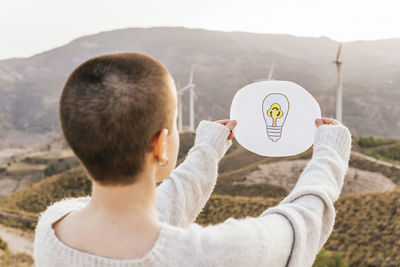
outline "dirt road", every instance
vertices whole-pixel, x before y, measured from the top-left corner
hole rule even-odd
[[[25,253],[31,256],[33,256],[33,243],[34,235],[32,234],[27,233],[17,229],[0,225],[0,237],[9,244],[8,245],[8,246],[11,252],[16,253]]]
[[[376,163],[389,167],[393,167],[399,169],[400,169],[400,166],[387,162],[374,158],[358,152],[352,151],[351,152],[351,156],[354,156],[365,159],[366,160]]]

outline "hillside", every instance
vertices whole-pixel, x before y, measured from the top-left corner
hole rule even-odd
[[[376,138],[371,136],[369,137],[360,137],[356,138],[355,146],[354,148],[355,150],[372,157],[382,161],[386,161],[395,165],[400,165],[400,140],[392,138]]]
[[[13,192],[17,192],[0,199],[0,208],[23,210],[29,212],[38,212],[53,199],[64,194],[69,194],[73,195],[90,193],[90,184],[82,167],[74,168],[81,165],[71,151],[65,149],[60,143],[61,150],[22,155],[16,160],[5,163],[4,171],[0,173],[0,185],[2,185],[0,192],[4,191],[4,195]],[[279,158],[262,157],[245,149],[234,139],[231,147],[219,163],[219,175],[214,193],[221,195],[259,197],[281,197],[290,192],[312,154],[312,148],[301,154],[289,157]],[[400,181],[400,169],[386,166],[376,163],[372,163],[364,159],[352,155],[349,168],[343,189],[343,194],[374,192],[382,192],[394,189]],[[177,166],[184,160],[188,151],[193,146],[195,134],[187,132],[180,134],[180,145]],[[61,174],[45,179],[44,178],[58,173]],[[14,188],[17,184],[18,188]]]
[[[351,266],[388,267],[396,267],[400,261],[399,246],[400,231],[399,227],[400,217],[400,191],[396,190],[391,192],[381,193],[373,193],[354,195],[342,196],[336,204],[337,213],[335,226],[332,234],[327,243],[324,247],[329,250],[340,252],[344,254],[346,262]],[[267,208],[278,204],[280,199],[273,199],[221,196],[213,196],[207,204],[201,215],[198,217],[197,221],[202,224],[219,223],[232,216],[236,218],[243,218],[247,216],[258,216],[261,212]]]
[[[38,182],[47,177],[60,173],[65,172],[74,167],[80,166],[80,162],[69,148],[62,135],[58,135],[44,145],[35,146],[23,149],[8,149],[0,150],[0,196],[9,194],[20,190],[30,185]],[[181,162],[188,151],[193,146],[194,140],[194,134],[190,132],[184,132],[180,134],[180,145],[177,165]]]
[[[59,132],[57,105],[62,86],[70,72],[79,64],[85,60],[96,55],[119,51],[135,51],[148,54],[161,61],[171,72],[177,83],[182,86],[186,83],[191,65],[194,64],[196,89],[195,125],[203,118],[218,119],[229,117],[230,103],[236,91],[243,86],[256,80],[265,78],[271,66],[276,63],[273,79],[294,81],[308,89],[317,99],[321,105],[323,115],[332,117],[334,104],[334,91],[336,79],[336,69],[331,62],[335,55],[338,44],[334,41],[327,38],[310,38],[273,34],[258,34],[238,32],[223,32],[182,28],[158,27],[154,28],[134,28],[105,32],[77,39],[61,47],[28,58],[0,60],[0,135],[4,141],[0,146],[29,142],[30,138],[26,136],[27,132],[32,133],[32,142],[40,137],[42,133]],[[399,127],[400,121],[397,115],[400,111],[400,93],[397,89],[400,82],[400,57],[397,51],[400,43],[400,39],[344,43],[343,48],[344,120],[354,135],[366,135],[400,137]],[[188,119],[188,106],[183,106],[184,120]],[[365,114],[368,114],[368,123],[365,122]],[[188,100],[185,94],[184,101]]]
[[[245,149],[234,139],[231,147],[219,163],[219,178],[214,192],[219,195],[277,197],[285,195],[289,192],[311,156],[312,149],[296,156],[279,158],[262,157]],[[79,162],[63,142],[57,144],[53,142],[52,149],[26,153],[11,157],[0,165],[0,196],[15,192],[34,184],[49,176],[59,173],[64,173],[72,168],[79,166]],[[392,167],[390,163],[386,166],[363,158],[353,152],[350,163],[350,167],[346,177],[343,194],[374,192],[381,192],[394,189],[400,181],[400,169]],[[180,133],[180,145],[177,166],[184,160],[187,153],[193,145],[195,134],[188,132]],[[358,150],[358,138],[353,141],[353,148]]]
[[[278,162],[274,163],[262,164],[258,166],[259,170],[254,171],[244,177],[243,181],[236,182],[237,185],[258,185],[258,186],[266,184],[279,186],[285,188],[289,193],[295,185],[300,174],[301,174],[309,160],[292,160],[290,161]],[[357,169],[350,166],[345,176],[345,182],[343,187],[342,194],[391,191],[396,188],[396,184],[389,178],[378,172],[373,172]]]
[[[325,248],[329,250],[343,253],[347,262],[352,266],[395,266],[400,260],[398,251],[400,235],[398,227],[400,219],[400,191],[396,190],[391,192],[362,194],[342,196],[336,204],[337,214],[335,228]],[[0,199],[0,207],[6,206],[33,212],[37,213],[45,209],[46,205],[67,196],[77,196],[86,195],[89,191],[90,186],[79,168],[75,168],[64,174],[59,174],[45,180],[33,186],[28,191],[28,188]],[[236,197],[213,195],[196,221],[203,225],[219,223],[230,217],[241,218],[248,216],[257,216],[265,209],[277,204],[282,198],[245,197],[241,196]]]
[[[9,194],[20,190],[26,187],[54,174],[64,172],[72,168],[81,165],[77,159],[73,154],[71,150],[64,150],[46,150],[30,151],[5,158],[3,163],[0,163],[0,196]]]
[[[399,261],[397,247],[400,234],[398,227],[400,219],[400,189],[396,188],[400,181],[400,169],[388,163],[388,165],[366,159],[353,151],[351,156],[349,172],[347,173],[342,195],[336,204],[337,212],[335,228],[323,251],[318,256],[319,261],[342,260],[341,256],[335,252],[343,253],[345,261],[352,266],[396,266]],[[223,221],[230,217],[241,218],[248,216],[258,216],[264,209],[278,204],[283,197],[289,193],[312,153],[312,149],[295,156],[284,158],[271,158],[259,156],[244,149],[234,139],[231,147],[219,164],[219,178],[213,194],[197,220],[201,225],[215,224]],[[40,154],[35,156],[22,155],[13,165],[24,164],[53,166],[61,172],[45,178],[16,192],[0,197],[0,224],[33,231],[36,224],[37,216],[50,204],[65,197],[85,196],[91,193],[91,184],[81,166],[64,170],[66,159],[71,159],[71,153],[65,150],[61,153]],[[392,146],[392,139],[365,139],[354,137],[353,148],[361,153],[363,149],[379,148],[384,149]],[[181,133],[178,165],[184,160],[188,151],[193,145],[194,133]],[[60,149],[64,150],[64,145],[59,145]]]
[[[219,163],[219,176],[215,190],[215,194],[228,195],[275,197],[282,196],[291,190],[312,154],[312,148],[298,155],[288,157],[278,158],[262,157],[243,148],[234,140],[232,145],[227,154]],[[393,167],[393,163],[371,161],[356,153],[358,150],[358,138],[353,139],[353,149],[349,165],[350,167],[346,175],[346,178],[342,193],[347,194],[373,192],[380,192],[393,190],[400,183],[400,168]],[[384,140],[393,140],[391,139],[381,139]]]

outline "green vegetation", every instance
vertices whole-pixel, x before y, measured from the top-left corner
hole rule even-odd
[[[356,139],[358,145],[362,148],[373,148],[381,146],[394,144],[398,143],[398,140],[394,139],[377,138],[373,137],[360,137]]]
[[[30,157],[28,156],[21,160],[21,162],[25,163],[34,164],[48,164],[49,159],[45,159],[40,157]]]
[[[0,174],[3,173],[5,173],[7,170],[8,169],[4,167],[0,167]]]
[[[36,216],[34,221],[30,220],[18,220],[18,221],[11,219],[0,219],[0,224],[1,224],[8,227],[12,227],[17,229],[21,229],[27,232],[29,232],[33,233],[37,224],[37,218]]]
[[[383,158],[389,159],[397,161],[400,161],[400,144],[398,145],[385,148],[381,148],[377,151],[375,153]]]
[[[337,209],[337,215],[334,230],[324,248],[328,249],[343,252],[346,260],[352,266],[398,266],[400,260],[399,245],[400,233],[399,229],[400,213],[400,191],[398,190],[392,192],[361,194],[342,197],[339,202],[335,205]]]
[[[220,223],[231,217],[239,219],[248,216],[256,217],[260,214],[268,207],[277,205],[282,198],[274,198],[248,197],[238,196],[234,197],[230,196],[225,196],[213,195],[209,200],[203,210],[197,218],[196,222],[203,225],[214,224]]]
[[[223,195],[238,196],[246,196],[250,197],[254,196],[265,197],[279,197],[284,196],[288,193],[286,189],[280,186],[273,185],[267,184],[253,184],[249,185],[239,184],[225,183],[222,181],[217,181],[217,184],[214,190],[215,194]]]
[[[395,139],[391,138],[386,138],[364,137],[359,137],[354,139],[355,146],[354,148],[358,151],[370,156],[386,161],[399,164],[400,160],[400,140]]]
[[[44,164],[48,166],[44,169],[44,172],[45,176],[50,176],[70,170],[72,168],[79,166],[80,164],[79,160],[74,156],[65,158],[61,158],[53,157],[55,158],[42,157],[39,156],[35,157],[27,157],[22,160],[22,162],[30,164],[38,164],[42,165]]]
[[[91,190],[91,183],[82,167],[77,167],[64,173],[58,174],[32,185],[12,194],[0,198],[0,208],[11,210],[21,210],[30,213],[38,213],[44,210],[47,206],[56,201],[66,197],[84,196],[90,194]]]
[[[337,252],[333,252],[322,249],[316,257],[315,261],[312,267],[348,267],[348,265],[345,261],[342,254]]]

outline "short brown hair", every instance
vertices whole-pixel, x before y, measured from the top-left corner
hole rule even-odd
[[[128,52],[102,55],[90,59],[80,65],[71,73],[64,86],[60,100],[59,112],[61,125],[66,141],[84,166],[88,175],[93,179],[103,185],[124,185],[133,183],[136,177],[143,169],[145,162],[145,154],[152,151],[151,140],[164,128],[168,128],[170,134],[175,107],[170,88],[171,84],[168,71],[160,62],[149,56],[137,53]]]

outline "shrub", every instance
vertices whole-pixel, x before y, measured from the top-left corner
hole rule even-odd
[[[388,139],[369,137],[359,137],[358,142],[357,142],[360,147],[365,148],[371,148],[380,146],[385,145],[395,144],[397,140],[393,139]]]
[[[324,249],[322,249],[318,254],[312,267],[348,267],[348,265],[345,261],[342,254],[337,252],[333,253]]]
[[[395,145],[397,146],[386,147],[388,148],[382,148],[378,150],[377,154],[385,158],[395,160],[400,160],[400,145]]]
[[[8,244],[0,238],[0,250],[4,250],[3,251],[7,250],[8,246]]]

